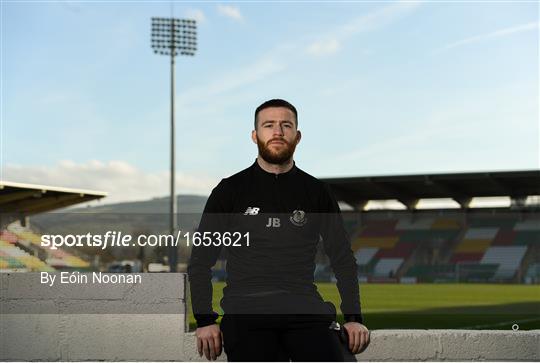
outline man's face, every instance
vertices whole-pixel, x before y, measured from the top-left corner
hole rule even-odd
[[[273,164],[283,164],[292,158],[296,147],[301,137],[300,131],[296,130],[296,120],[293,112],[287,108],[283,107],[270,107],[260,111],[257,118],[257,128],[252,133],[252,140],[258,145],[259,153],[266,162]]]

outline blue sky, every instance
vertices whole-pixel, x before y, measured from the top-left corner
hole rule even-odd
[[[298,166],[317,177],[534,169],[540,167],[539,145],[538,2],[381,2],[350,3],[292,2],[287,3],[223,2],[175,2],[172,11],[175,17],[197,18],[199,48],[195,57],[177,58],[177,163],[179,192],[205,194],[221,179],[249,166],[256,156],[256,148],[250,139],[253,109],[264,100],[280,97],[297,105],[303,139],[294,156]],[[169,159],[169,58],[155,55],[150,48],[150,17],[171,16],[171,2],[2,2],[2,112],[0,178],[4,180],[109,191],[109,201],[144,199],[167,194]]]

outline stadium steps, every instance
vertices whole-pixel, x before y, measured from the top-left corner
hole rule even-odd
[[[438,255],[442,257],[440,263],[450,263],[450,259],[452,258],[453,252],[455,249],[464,238],[466,234],[467,230],[467,227],[463,227],[455,237],[454,239],[450,240],[447,244],[442,246],[440,251]]]
[[[405,259],[404,263],[401,266],[397,271],[396,274],[398,278],[405,276],[409,268],[417,264],[418,260],[418,256],[420,253],[420,246],[416,246],[412,251],[409,257]]]
[[[527,276],[529,271],[535,264],[540,265],[540,246],[533,245],[528,248],[523,258],[519,269],[518,270],[519,277],[522,282],[523,278]],[[537,276],[537,281],[540,276]]]
[[[35,256],[37,256],[37,254],[36,250],[19,242],[20,241],[17,241],[13,244],[30,255]]]
[[[352,250],[356,250],[360,248],[372,247],[376,248],[387,249],[393,248],[399,240],[399,236],[390,236],[388,237],[360,237],[355,240],[352,244]]]
[[[395,228],[396,230],[417,231],[430,231],[432,226],[435,222],[435,218],[431,217],[418,217],[414,215],[414,214],[407,218],[400,218]]]
[[[377,248],[372,247],[368,247],[366,248],[359,248],[354,254],[358,265],[367,265],[371,262],[373,258],[377,253],[379,249]]]
[[[540,245],[540,230],[519,230],[516,234],[513,245]]]
[[[1,251],[0,260],[2,261],[0,264],[2,270],[24,271],[25,269],[29,269],[31,271],[54,271],[54,268],[52,268],[36,257],[29,254],[24,250],[17,246],[16,243],[11,243],[4,240],[0,240],[0,253]]]
[[[444,217],[437,217],[431,227],[431,229],[453,230],[461,230],[462,228],[461,224],[460,223],[457,219],[458,218]]]
[[[395,231],[398,220],[396,219],[384,219],[380,220],[371,220],[363,222],[359,231],[359,235],[366,237],[378,237],[391,235],[395,235]]]
[[[527,269],[525,273],[524,277],[526,281],[531,281],[528,283],[539,283],[540,281],[540,262],[533,262]]]
[[[44,260],[53,271],[55,267],[85,270],[90,268],[90,263],[85,260],[90,258],[82,258],[73,253],[69,252],[62,248],[54,249],[47,247],[41,246],[41,235],[34,232],[29,228],[21,226],[19,222],[15,222],[7,226],[7,232],[17,237],[17,242],[29,250],[37,251],[38,260]],[[74,250],[78,254],[82,254],[78,251]]]
[[[357,214],[347,214],[343,214],[344,225],[347,232],[351,241],[355,239],[360,232],[361,230],[361,223],[359,219],[356,215]]]
[[[475,227],[467,226],[464,230],[463,238],[456,246],[453,251],[452,257],[450,259],[450,263],[469,262],[481,262],[483,256],[490,247],[500,228],[494,227]]]
[[[402,264],[404,260],[403,258],[381,258],[377,263],[374,268],[373,275],[376,277],[396,277],[396,274]]]
[[[505,228],[501,228],[493,240],[491,245],[494,246],[509,246],[513,244],[517,233],[516,231],[511,229]]]
[[[534,215],[526,218],[517,222],[514,227],[514,230],[519,231],[540,231],[540,218],[536,217]]]
[[[527,246],[497,246],[495,247],[490,247],[486,252],[484,256],[481,260],[481,264],[499,264],[499,267],[493,277],[496,280],[503,280],[512,279],[520,266],[527,249]]]
[[[469,227],[466,232],[462,241],[456,248],[453,253],[481,253],[486,251],[490,247],[492,242],[497,234],[500,228],[492,227]]]
[[[511,229],[515,226],[518,221],[515,215],[509,214],[504,213],[499,215],[490,215],[472,216],[468,218],[468,226],[475,228],[486,228],[493,227],[498,228]]]

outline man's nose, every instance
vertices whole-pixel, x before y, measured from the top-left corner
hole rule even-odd
[[[277,124],[278,125],[274,125],[273,132],[274,135],[283,136],[283,129],[281,125]]]

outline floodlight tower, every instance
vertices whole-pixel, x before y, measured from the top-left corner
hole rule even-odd
[[[175,56],[180,55],[194,56],[196,49],[196,21],[190,19],[166,18],[152,17],[151,45],[155,53],[157,54],[170,56],[170,61],[171,69],[170,73],[171,109],[171,126],[170,159],[171,163],[170,168],[170,233],[174,238],[176,231],[176,227],[177,201],[175,193],[175,85]],[[176,272],[177,268],[177,248],[174,246],[168,246],[170,272]]]

